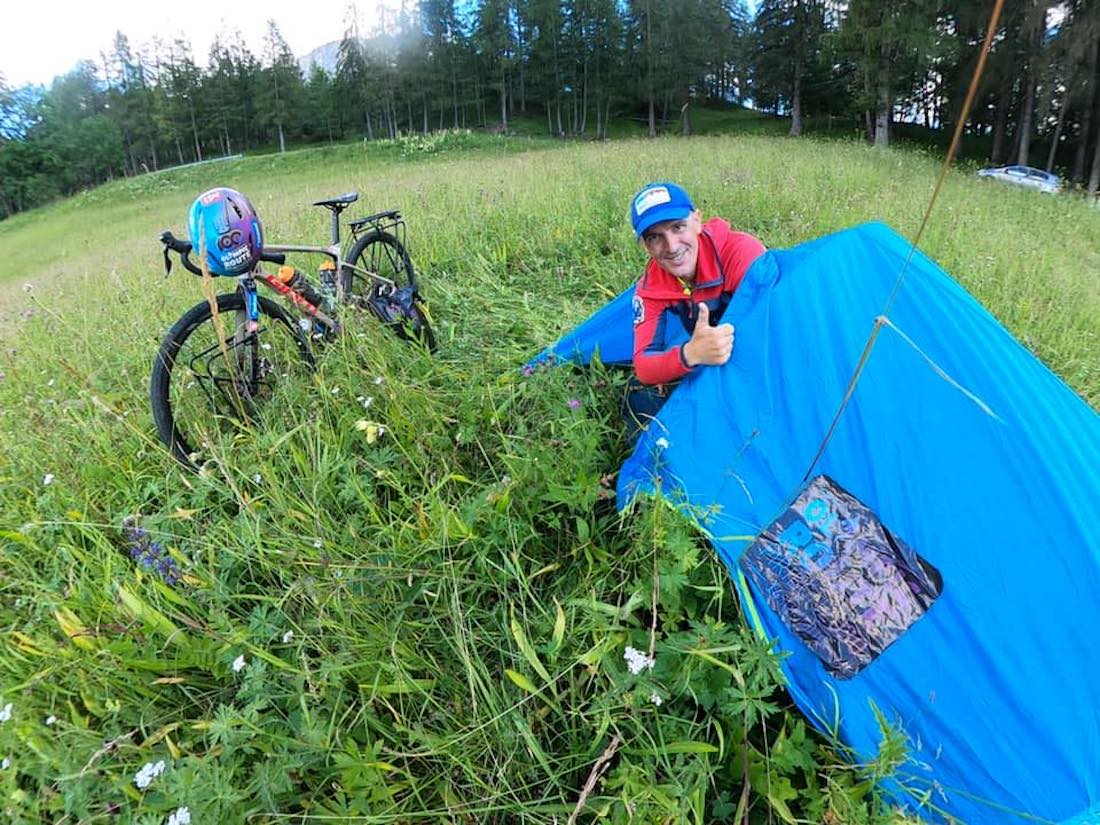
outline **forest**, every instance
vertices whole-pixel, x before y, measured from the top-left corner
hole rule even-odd
[[[633,121],[643,134],[691,134],[693,113],[704,107],[747,107],[786,118],[783,128],[793,137],[820,128],[884,145],[904,130],[932,145],[944,144],[954,128],[988,26],[992,4],[961,0],[760,0],[750,9],[743,0],[689,0],[674,4],[645,0],[422,0],[365,27],[351,4],[333,67],[313,64],[304,72],[274,21],[268,21],[261,54],[251,53],[238,32],[215,41],[202,62],[185,38],[133,46],[122,30],[96,60],[85,60],[49,85],[12,88],[0,78],[0,217],[6,217],[101,182],[242,152],[286,151],[287,147],[458,128],[482,128],[505,134],[516,127],[559,138],[605,139],[618,123]],[[971,155],[993,164],[1020,163],[1055,170],[1092,196],[1100,185],[1100,0],[1006,0],[975,106],[964,128]]]

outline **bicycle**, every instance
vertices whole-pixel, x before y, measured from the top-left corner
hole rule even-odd
[[[212,436],[253,419],[264,402],[270,399],[280,383],[311,375],[316,365],[310,340],[332,340],[343,330],[338,311],[344,306],[367,311],[402,338],[435,351],[436,341],[405,243],[405,224],[397,210],[384,211],[348,222],[352,240],[345,257],[341,240],[340,214],[359,198],[356,191],[312,204],[332,211],[331,243],[325,247],[302,244],[265,244],[259,261],[280,265],[278,273],[264,272],[260,265],[237,277],[236,292],[213,295],[186,311],[167,332],[154,362],[149,395],[158,436],[178,462],[195,471],[200,467]],[[196,243],[161,233],[166,276],[172,271],[171,251],[188,271],[203,278],[204,272],[189,259]],[[319,288],[302,273],[284,265],[287,253],[323,254]],[[300,316],[297,322],[283,305],[258,294],[259,283],[288,299]]]

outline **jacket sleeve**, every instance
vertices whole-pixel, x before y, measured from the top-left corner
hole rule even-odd
[[[677,380],[690,372],[691,368],[683,362],[682,346],[678,345],[663,349],[664,333],[662,326],[665,322],[663,303],[635,295],[633,300],[634,328],[633,359],[634,371],[639,381],[650,385],[666,383]]]

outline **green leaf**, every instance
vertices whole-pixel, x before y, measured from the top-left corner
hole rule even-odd
[[[524,630],[516,617],[513,605],[511,609],[511,618],[510,623],[513,636],[523,656],[544,681],[547,684],[552,686],[552,678],[540,660],[534,648],[527,638]]]
[[[523,690],[529,693],[537,693],[538,689],[528,677],[516,671],[510,669],[506,669],[505,674],[512,682]]]
[[[706,742],[684,740],[665,744],[657,748],[637,749],[630,749],[629,752],[636,755],[649,756],[657,756],[669,754],[702,754],[719,753],[719,747]]]
[[[566,618],[561,604],[554,598],[556,614],[551,643],[548,652],[551,656],[559,650],[564,636],[566,622]]]

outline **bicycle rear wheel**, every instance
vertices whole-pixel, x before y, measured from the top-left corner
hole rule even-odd
[[[362,236],[351,248],[341,275],[344,298],[351,306],[368,311],[404,340],[420,343],[435,352],[436,340],[427,311],[418,293],[414,268],[407,251],[397,238],[383,231],[375,231]]]
[[[190,469],[197,469],[213,449],[254,419],[263,405],[274,397],[280,386],[309,377],[315,366],[305,333],[282,307],[266,298],[259,297],[259,330],[248,332],[244,298],[240,293],[228,293],[217,296],[217,318],[206,301],[193,306],[167,333],[154,362],[150,386],[150,398],[158,435],[177,460]]]

